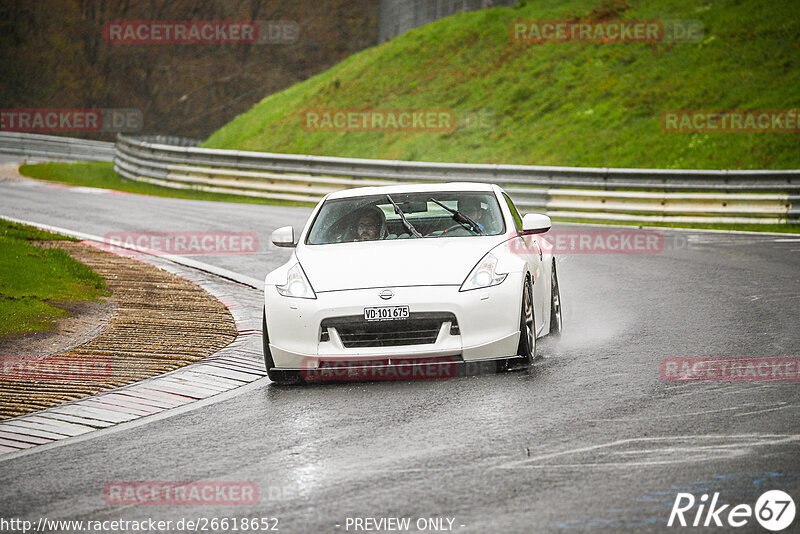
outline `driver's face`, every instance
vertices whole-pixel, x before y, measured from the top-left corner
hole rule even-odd
[[[378,230],[376,222],[373,217],[365,215],[358,220],[357,234],[359,240],[373,240],[377,238]]]
[[[459,211],[471,219],[475,220],[479,217],[480,213],[480,209],[479,204],[473,203],[468,203],[464,205],[464,207],[459,209]]]

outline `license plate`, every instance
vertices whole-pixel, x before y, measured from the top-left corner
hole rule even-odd
[[[364,316],[365,320],[370,321],[400,320],[409,318],[410,314],[408,306],[388,306],[384,307],[372,307],[364,308]]]

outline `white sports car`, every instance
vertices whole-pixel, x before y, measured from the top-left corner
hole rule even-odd
[[[297,241],[292,226],[276,229],[271,236],[274,245],[295,248],[289,262],[266,275],[263,332],[265,362],[269,378],[281,385],[328,378],[339,379],[440,378],[484,361],[506,368],[510,362],[528,363],[535,357],[536,339],[548,334],[558,335],[563,327],[555,256],[546,240],[535,236],[551,229],[550,218],[539,213],[521,216],[504,189],[492,184],[450,183],[358,188],[327,194],[315,208]]]

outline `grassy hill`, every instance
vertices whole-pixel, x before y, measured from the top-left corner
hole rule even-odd
[[[777,169],[800,168],[800,133],[667,133],[660,126],[661,112],[678,109],[800,109],[800,10],[796,0],[750,1],[720,0],[650,0],[646,1],[538,0],[509,8],[496,8],[457,15],[409,32],[382,45],[358,53],[325,72],[268,97],[213,134],[203,146],[290,153],[413,160],[585,166],[686,168]],[[509,39],[509,24],[516,19],[604,20],[609,19],[696,19],[704,23],[704,39],[695,43],[520,43]],[[482,124],[469,127],[462,125],[451,132],[309,132],[302,127],[303,110],[318,109],[451,109],[460,122],[467,117],[483,116]]]

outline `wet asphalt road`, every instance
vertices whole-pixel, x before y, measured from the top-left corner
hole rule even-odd
[[[89,520],[277,517],[280,532],[365,532],[347,526],[347,518],[408,517],[414,532],[419,518],[450,518],[454,532],[679,531],[665,526],[677,492],[720,493],[720,502],[753,504],[763,491],[782,488],[800,505],[800,439],[798,382],[666,382],[659,377],[659,361],[671,357],[800,357],[800,238],[665,231],[666,249],[658,254],[587,254],[562,256],[559,266],[566,330],[561,342],[540,342],[540,359],[529,371],[435,381],[342,384],[295,388],[275,388],[265,379],[189,409],[150,418],[0,462],[0,518]],[[32,182],[0,182],[0,214],[99,235],[114,231],[254,231],[262,243],[258,255],[199,256],[195,259],[260,279],[289,255],[266,246],[272,229],[290,223],[300,230],[309,209],[201,202],[53,188]],[[239,506],[114,506],[104,503],[103,486],[112,481],[194,481],[254,481],[260,490],[259,504]],[[742,531],[765,532],[752,517]]]

